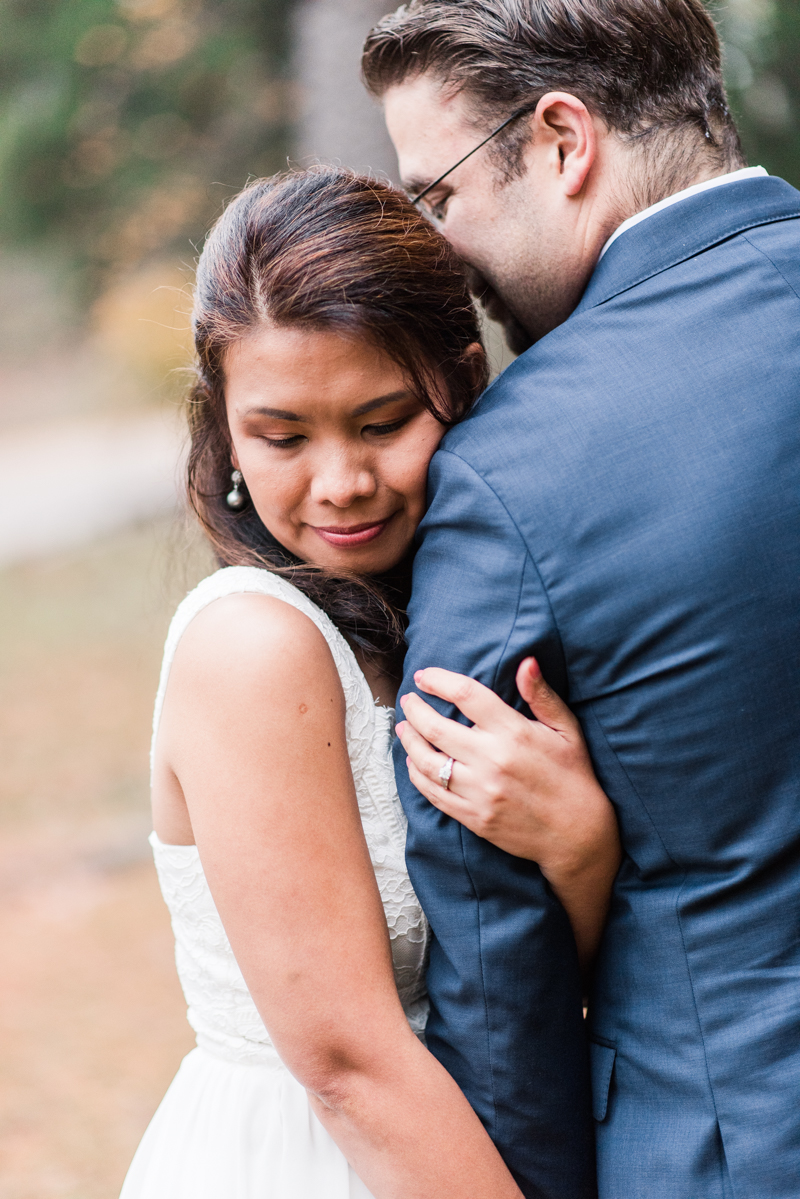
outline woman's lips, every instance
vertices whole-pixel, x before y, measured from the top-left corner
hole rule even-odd
[[[389,517],[382,521],[346,526],[318,527],[312,526],[315,532],[330,545],[341,548],[361,546],[375,539],[380,536],[392,518]]]

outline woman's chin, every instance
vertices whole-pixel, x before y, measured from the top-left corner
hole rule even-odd
[[[411,536],[401,540],[394,537],[384,544],[380,544],[381,539],[360,546],[338,547],[325,543],[319,538],[320,545],[306,545],[301,556],[312,565],[333,572],[363,575],[381,574],[390,570],[404,558],[411,543]]]

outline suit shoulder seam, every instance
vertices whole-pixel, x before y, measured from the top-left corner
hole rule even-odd
[[[483,485],[492,495],[511,523],[525,551],[526,556],[539,582],[542,594],[546,601],[552,627],[556,634],[563,664],[565,677],[569,680],[566,655],[561,631],[554,613],[549,593],[527,539],[523,534],[507,506],[492,486],[476,468],[462,456],[452,450],[444,449],[438,452],[448,454],[459,461],[479,479]],[[498,661],[492,681],[493,691],[502,658],[516,622],[520,607],[525,570],[523,565],[520,577],[515,615]]]
[[[743,235],[744,239],[752,249],[767,260],[796,298],[800,299],[800,294],[797,289],[790,281],[785,274],[771,256],[763,248],[758,245],[745,233]]]

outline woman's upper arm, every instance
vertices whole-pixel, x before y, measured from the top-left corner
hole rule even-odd
[[[325,1071],[360,1069],[359,1053],[378,1050],[365,1033],[369,1027],[391,1030],[404,1024],[394,984],[384,915],[362,829],[346,745],[344,696],[329,646],[311,620],[282,601],[263,596],[241,595],[217,601],[197,616],[181,639],[172,667],[159,734],[162,749],[184,792],[196,841],[211,891],[247,984],[279,1052],[305,1085],[324,1085]]]

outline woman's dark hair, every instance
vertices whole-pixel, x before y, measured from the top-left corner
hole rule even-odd
[[[222,565],[259,565],[284,575],[319,606],[354,643],[393,664],[402,645],[404,608],[410,583],[410,563],[401,564],[387,576],[368,579],[332,573],[298,560],[267,531],[249,500],[240,512],[225,502],[231,487],[231,442],[224,397],[224,362],[226,350],[260,323],[328,330],[369,340],[401,367],[421,404],[447,426],[464,418],[487,380],[467,347],[481,340],[478,322],[463,270],[447,242],[402,194],[388,185],[342,169],[315,167],[253,182],[231,202],[210,233],[198,263],[193,320],[198,372],[189,396],[190,452],[188,462],[188,497]]]

